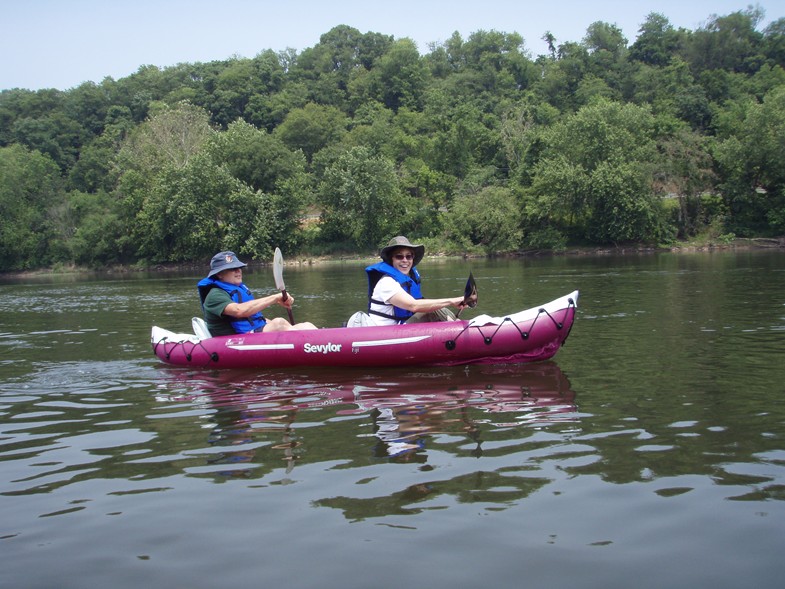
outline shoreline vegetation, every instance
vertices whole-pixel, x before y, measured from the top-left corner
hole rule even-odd
[[[632,255],[667,253],[689,253],[733,250],[738,251],[746,251],[762,249],[785,249],[785,236],[770,238],[736,238],[732,240],[714,241],[693,241],[657,246],[635,245],[569,247],[562,250],[535,250],[489,254],[451,254],[440,252],[425,255],[425,259],[454,258],[522,258],[526,257]],[[127,274],[138,272],[204,270],[207,262],[194,262],[165,264],[157,263],[132,265],[114,265],[101,269],[72,266],[54,267],[22,271],[0,273],[0,278],[16,278],[35,277],[51,275],[86,274],[94,273]],[[306,253],[295,254],[283,263],[289,266],[309,266],[336,263],[374,260],[378,256],[347,252],[343,254],[321,255],[313,255]],[[267,267],[271,262],[255,260],[247,260],[249,267]]]
[[[269,261],[278,246],[293,265],[374,256],[377,246],[396,234],[419,239],[432,254],[467,256],[603,255],[609,253],[782,246],[776,236],[785,235],[785,24],[785,16],[771,15],[767,26],[762,8],[750,7],[724,15],[714,15],[694,30],[675,28],[664,14],[650,12],[633,40],[611,23],[592,22],[579,42],[549,37],[549,52],[534,56],[518,32],[479,30],[464,38],[458,33],[422,52],[410,39],[337,25],[303,51],[262,50],[256,57],[163,67],[144,66],[132,75],[66,90],[0,90],[0,273],[110,271],[117,273],[166,268],[198,268],[218,250],[232,250],[256,265]]]

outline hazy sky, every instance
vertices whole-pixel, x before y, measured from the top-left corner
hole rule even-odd
[[[133,74],[141,65],[169,66],[185,62],[205,62],[233,57],[253,57],[267,49],[278,51],[291,47],[299,51],[318,44],[320,36],[341,23],[360,30],[413,39],[423,54],[429,52],[429,44],[445,42],[456,30],[465,40],[473,31],[490,30],[521,33],[532,56],[547,53],[542,37],[549,30],[558,42],[581,41],[590,23],[601,21],[617,25],[631,43],[636,37],[640,26],[651,11],[665,15],[674,26],[695,30],[714,14],[724,16],[753,4],[762,7],[767,16],[761,27],[785,15],[785,3],[781,0],[585,0],[478,0],[221,0],[0,0],[0,13],[3,23],[0,39],[0,90],[18,87],[34,90],[45,88],[69,89],[87,81],[99,82],[107,76],[117,79]]]

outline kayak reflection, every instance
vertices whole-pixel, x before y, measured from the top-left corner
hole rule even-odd
[[[167,368],[158,399],[164,401],[189,401],[210,411],[214,425],[208,440],[212,450],[207,462],[218,466],[220,476],[256,477],[284,466],[284,481],[295,465],[336,458],[356,460],[358,446],[369,459],[428,462],[427,446],[434,437],[443,434],[458,441],[450,444],[450,451],[482,456],[482,443],[509,428],[538,427],[575,420],[575,395],[567,378],[554,362],[518,365],[477,365],[404,372],[397,370],[358,372],[315,370],[295,375],[288,373],[255,373],[215,371],[193,372]],[[330,444],[332,455],[324,456],[323,449]]]

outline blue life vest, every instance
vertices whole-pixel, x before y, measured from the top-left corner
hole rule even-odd
[[[254,299],[252,293],[244,283],[237,285],[231,284],[209,277],[199,281],[197,285],[198,290],[202,307],[204,308],[204,303],[208,293],[213,288],[219,288],[228,293],[233,302],[238,303],[248,302]],[[259,330],[264,327],[267,322],[260,311],[248,317],[242,318],[236,318],[230,321],[233,328],[237,333],[246,333]]]
[[[394,311],[394,315],[390,315],[382,312],[371,309],[371,304],[385,306],[385,302],[376,300],[372,298],[374,288],[380,279],[384,276],[390,276],[400,284],[406,292],[416,299],[423,299],[420,284],[421,281],[419,273],[415,267],[411,268],[409,276],[405,274],[383,261],[370,266],[365,269],[368,276],[369,286],[368,294],[369,304],[368,313],[384,317],[397,319],[398,323],[403,323],[413,315],[414,313],[405,309],[393,306]]]

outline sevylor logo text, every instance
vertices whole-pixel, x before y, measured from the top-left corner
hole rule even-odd
[[[334,344],[327,342],[329,343],[315,345],[307,343],[304,344],[304,353],[321,353],[325,354],[335,352],[340,352],[342,345],[340,344]]]

